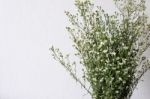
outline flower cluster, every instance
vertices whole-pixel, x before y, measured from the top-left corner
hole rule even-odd
[[[78,10],[78,11],[75,15],[70,13],[71,12],[66,12],[70,22],[70,26],[66,28],[69,31],[71,39],[74,41],[73,46],[77,51],[76,55],[80,56],[80,63],[83,69],[83,77],[84,81],[87,81],[90,85],[90,89],[81,82],[83,81],[79,79],[76,74],[76,71],[73,71],[73,65],[65,59],[61,52],[57,50],[53,47],[51,49],[53,53],[54,58],[60,62],[70,73],[75,80],[80,83],[82,87],[86,89],[86,90],[92,97],[92,99],[129,99],[136,86],[140,79],[143,75],[150,67],[150,63],[149,59],[145,56],[143,54],[148,48],[150,45],[150,31],[149,26],[150,26],[147,22],[147,17],[145,14],[145,0],[114,0],[114,3],[118,9],[119,12],[116,12],[112,15],[110,15],[103,10],[100,6],[96,7],[92,4],[90,0],[86,0],[80,1],[81,0],[76,0],[75,4]]]

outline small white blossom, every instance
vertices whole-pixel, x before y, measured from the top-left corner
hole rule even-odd
[[[103,53],[106,53],[107,51],[108,50],[103,50]]]
[[[114,52],[110,53],[113,55],[116,55],[116,53]]]

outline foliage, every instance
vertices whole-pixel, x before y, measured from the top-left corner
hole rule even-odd
[[[76,50],[75,56],[78,56],[80,59],[80,66],[82,66],[83,72],[83,78],[77,77],[74,67],[76,67],[76,62],[71,63],[68,59],[69,59],[69,55],[64,56],[60,51],[52,46],[51,48],[52,54],[56,60],[60,62],[67,70],[74,79],[91,95],[92,99],[130,99],[131,96],[140,79],[146,71],[150,68],[149,59],[143,53],[147,50],[150,45],[150,26],[147,21],[147,17],[145,13],[145,0],[114,0],[114,3],[118,9],[113,15],[110,15],[103,10],[100,6],[95,6],[90,0],[86,0],[82,1],[76,0],[75,3],[77,10],[76,14],[72,14],[69,12],[65,12],[68,17],[71,24],[67,29],[69,31],[71,39],[73,40],[73,46]],[[83,83],[81,79],[89,83],[90,88]]]

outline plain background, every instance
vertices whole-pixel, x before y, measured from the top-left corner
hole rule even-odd
[[[61,65],[57,62],[53,60],[49,51],[49,46],[54,45],[59,48],[63,51],[68,52],[72,52],[71,42],[65,29],[65,27],[68,23],[67,18],[64,13],[64,9],[65,10],[75,11],[74,10],[73,0],[0,0],[0,99],[91,99],[86,93],[69,75]],[[140,82],[138,86],[133,95],[132,99],[150,99],[150,72],[147,72],[143,78],[144,82]],[[100,5],[107,11],[111,13],[115,9],[111,0],[96,0],[95,2]],[[150,11],[150,6],[148,6],[150,2],[149,0],[147,0],[147,7]],[[150,14],[147,10],[149,17]]]

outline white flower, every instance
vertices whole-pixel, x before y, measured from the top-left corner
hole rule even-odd
[[[100,42],[100,45],[104,45],[104,42]]]
[[[118,94],[120,92],[118,90],[114,92]]]
[[[103,78],[101,78],[100,81],[101,82],[105,79]]]
[[[125,49],[125,50],[129,48],[126,46],[124,46],[123,49]]]
[[[103,50],[103,53],[106,53],[107,51],[108,50]]]
[[[119,80],[122,81],[122,79],[123,78],[119,77]]]
[[[97,47],[100,48],[104,45],[104,42],[100,42],[99,46]]]
[[[114,52],[110,53],[113,55],[116,55],[116,53]]]

